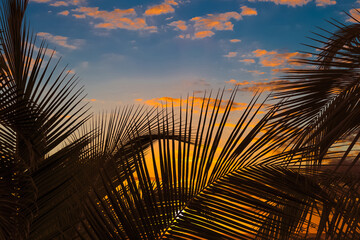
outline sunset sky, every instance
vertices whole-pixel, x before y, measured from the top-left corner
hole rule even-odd
[[[166,97],[178,98],[194,92],[198,97],[203,90],[226,88],[231,88],[237,83],[242,89],[240,94],[246,101],[256,87],[271,89],[272,81],[278,77],[279,70],[295,66],[289,62],[292,58],[307,56],[298,52],[309,49],[299,43],[314,43],[305,36],[312,36],[311,31],[318,31],[316,25],[330,30],[335,29],[326,20],[333,18],[343,22],[350,21],[343,11],[354,13],[354,9],[360,7],[360,1],[352,0],[171,0],[149,1],[132,0],[130,1],[114,0],[31,0],[27,15],[34,32],[38,32],[38,38],[47,38],[50,48],[56,48],[56,58],[61,56],[63,65],[67,64],[80,78],[88,93],[88,100],[92,99],[97,107],[108,106],[120,103],[124,104],[143,103],[151,105]]]

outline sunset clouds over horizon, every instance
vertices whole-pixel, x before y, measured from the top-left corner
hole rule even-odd
[[[236,81],[235,85],[243,84],[241,92],[245,103],[258,88],[270,92],[275,85],[282,84],[277,79],[285,70],[304,67],[295,59],[312,58],[313,54],[303,53],[310,50],[299,43],[309,44],[308,36],[313,37],[310,32],[318,26],[330,30],[335,28],[324,21],[333,18],[344,23],[350,23],[356,21],[343,13],[345,9],[352,17],[359,18],[360,0],[231,0],[227,1],[205,0],[194,1],[190,0],[121,1],[69,0],[30,0],[28,16],[39,40],[45,39],[51,49],[56,48],[56,55],[62,58],[64,65],[68,63],[73,72],[79,75],[81,81],[86,87],[90,99],[97,99],[96,104],[111,102],[134,103],[144,103],[135,99],[160,99],[166,96],[174,99],[197,92],[221,89],[230,84],[230,80]]]

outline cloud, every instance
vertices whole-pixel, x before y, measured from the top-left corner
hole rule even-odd
[[[69,6],[69,3],[64,1],[57,1],[49,5],[52,6],[56,7],[63,6]]]
[[[232,19],[236,20],[240,20],[243,18],[242,17],[239,13],[235,12],[225,12],[227,13],[213,14],[207,14],[206,16],[202,17],[195,17],[191,19],[190,20],[190,21],[193,25],[194,30],[195,28],[194,39],[208,37],[215,35],[214,30],[233,30],[233,24],[231,21]]]
[[[69,11],[67,10],[61,12],[59,12],[58,15],[61,15],[65,16],[69,15]]]
[[[83,42],[83,40],[79,40],[79,39],[71,41],[73,42],[71,43],[70,44],[68,37],[56,35],[53,35],[49,33],[44,32],[40,32],[36,35],[46,39],[50,42],[60,46],[66,48],[74,50],[79,48],[79,47]]]
[[[161,4],[153,6],[147,9],[144,14],[146,16],[153,16],[158,15],[171,13],[175,11],[176,10],[172,7],[178,5],[178,4],[176,1],[172,0],[165,0],[165,2]]]
[[[228,40],[232,43],[238,43],[242,41],[239,39],[230,39],[232,40]]]
[[[241,62],[242,62],[246,64],[251,64],[255,63],[255,60],[253,59],[242,59],[238,61]]]
[[[159,98],[156,98],[144,101],[144,104],[155,107],[183,107],[183,109],[186,105],[187,101],[188,100],[184,99],[168,97],[163,97]],[[193,101],[195,109],[196,108],[200,108],[204,104],[202,103],[207,104],[209,103],[209,110],[213,110],[216,106],[220,104],[219,112],[222,113],[224,112],[229,101],[230,100],[221,100],[221,101],[213,98],[193,97],[189,97],[189,102]],[[231,108],[231,112],[232,111],[244,110],[249,105],[246,103],[234,102]]]
[[[170,26],[176,27],[178,29],[184,31],[186,31],[188,27],[187,26],[185,21],[179,20],[180,21],[175,21],[168,24]]]
[[[248,84],[246,84],[247,86],[239,88],[239,91],[255,92],[260,91],[272,91],[279,87],[280,86],[285,83],[289,83],[291,81],[285,80],[273,80],[275,81],[265,82],[252,82]],[[251,86],[248,86],[249,84]]]
[[[305,54],[297,52],[293,52],[279,53],[276,51],[269,51],[262,49],[258,49],[252,52],[253,53],[255,57],[259,58],[259,63],[264,67],[274,67],[283,66],[288,64],[293,65],[302,65],[294,60],[297,58],[307,58],[312,56],[309,54]]]
[[[311,1],[313,0],[248,0],[251,2],[257,2],[255,1],[262,2],[272,2],[278,5],[280,4],[282,5],[286,5],[294,7],[298,6],[302,6],[305,5]]]
[[[178,37],[182,39],[190,39],[191,38],[190,34],[183,34],[185,35],[181,34],[178,36]]]
[[[242,6],[241,8],[242,10],[241,15],[244,16],[248,16],[257,15],[257,13],[256,9],[250,8],[246,6]]]
[[[86,2],[86,0],[66,0],[54,1],[54,2],[51,0],[30,0],[31,2],[42,3],[50,3],[50,4],[49,5],[54,7],[67,6],[73,5],[76,6],[84,5]],[[51,4],[50,2],[52,2]]]
[[[195,17],[190,20],[190,21],[194,22],[194,26],[196,30],[233,30],[233,25],[231,21],[230,22],[231,19],[240,20],[242,19],[242,17],[239,13],[235,12],[225,12],[227,13],[215,14],[208,14],[204,17]]]
[[[234,26],[233,21],[237,21],[242,20],[244,16],[256,15],[257,14],[256,10],[244,6],[240,8],[242,9],[242,14],[234,11],[222,13],[212,14],[207,14],[204,16],[198,16],[191,18],[188,22],[182,21],[176,21],[169,24],[169,25],[174,27],[178,30],[184,31],[186,33],[181,34],[181,38],[186,38],[184,34],[191,34],[191,39],[200,39],[213,36],[215,33],[215,31],[232,31]],[[242,41],[239,39],[233,39],[229,41],[234,43]]]
[[[287,72],[288,71],[293,69],[291,68],[278,68],[270,70],[272,71],[272,74],[275,74]]]
[[[194,39],[201,39],[206,37],[210,37],[214,35],[215,33],[212,31],[201,31],[199,32],[195,32]]]
[[[147,30],[151,32],[157,32],[157,26],[148,26],[144,18],[142,17],[138,17],[134,9],[133,8],[127,9],[115,9],[112,11],[102,11],[97,7],[81,7],[73,10],[78,16],[75,17],[79,18],[83,18],[83,16],[101,20],[103,22],[95,24],[95,28],[115,29],[140,30]]]
[[[237,80],[233,79],[228,80],[230,81],[225,81],[225,83],[234,84],[236,84]]]
[[[256,70],[249,70],[246,72],[252,73],[258,75],[262,75],[266,73],[264,72],[263,72]]]
[[[299,6],[303,6],[314,0],[247,0],[250,2],[272,2],[278,5],[287,5],[293,7]],[[336,0],[315,0],[316,6],[323,7],[327,6],[328,5],[334,5],[336,4]]]
[[[238,82],[238,81],[234,79],[230,79],[229,81],[225,81],[225,83],[227,83],[239,86],[242,86],[254,84],[256,83],[254,81],[248,82],[250,81],[246,81]]]
[[[31,2],[42,3],[46,3],[52,1],[50,0],[31,0]]]
[[[324,7],[328,5],[335,5],[337,2],[334,0],[316,0],[316,6]]]
[[[353,19],[354,17],[355,19],[360,20],[360,8],[355,8],[357,9],[351,9],[349,12],[349,13],[353,18],[348,17],[350,18],[347,19],[348,22],[354,22],[352,23],[357,22]]]
[[[237,56],[237,52],[229,52],[228,54],[224,55],[224,57],[231,58],[236,57]]]

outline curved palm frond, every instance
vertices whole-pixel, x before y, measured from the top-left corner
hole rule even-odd
[[[277,145],[268,146],[268,140],[275,132],[260,133],[264,126],[274,111],[268,113],[253,126],[249,128],[262,105],[256,104],[255,98],[241,116],[234,128],[225,142],[221,141],[228,118],[231,111],[235,93],[225,105],[221,97],[213,99],[204,96],[199,116],[194,116],[194,102],[186,100],[185,114],[180,108],[179,113],[181,125],[175,126],[175,115],[172,111],[163,120],[163,133],[159,132],[157,136],[150,134],[151,139],[158,141],[150,145],[151,152],[147,154],[137,140],[131,141],[133,150],[134,168],[129,158],[120,156],[122,172],[116,167],[115,161],[112,169],[99,169],[102,187],[93,189],[85,202],[84,221],[76,227],[82,229],[76,233],[79,237],[99,239],[103,237],[113,239],[158,239],[168,232],[169,227],[176,223],[176,219],[197,196],[223,176],[240,169],[254,165],[261,164],[261,159],[266,159],[266,154],[277,149]],[[171,137],[168,131],[171,127],[181,132],[181,139]],[[129,133],[130,138],[136,139],[137,131]],[[122,180],[118,181],[112,180],[114,175]],[[125,180],[120,176],[125,173]],[[225,112],[219,115],[220,110]]]
[[[63,149],[61,154],[55,154],[42,164],[33,176],[40,193],[38,204],[44,207],[39,209],[38,216],[32,224],[30,235],[31,239],[39,239],[70,238],[78,229],[73,227],[85,220],[82,199],[89,198],[88,193],[94,189],[102,189],[102,183],[100,169],[107,172],[107,175],[112,183],[118,185],[125,180],[126,171],[121,163],[125,157],[128,162],[128,171],[135,172],[135,163],[133,157],[133,141],[137,142],[145,152],[154,140],[149,134],[149,128],[152,137],[157,135],[157,120],[161,118],[157,110],[131,106],[117,109],[109,114],[104,113],[95,117],[77,132],[72,143]],[[176,133],[169,129],[171,135],[175,138],[180,138]],[[130,134],[136,130],[137,136],[129,138]],[[83,135],[90,134],[89,138],[83,141]]]

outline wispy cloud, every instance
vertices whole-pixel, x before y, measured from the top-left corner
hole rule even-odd
[[[349,17],[347,20],[349,22],[356,22],[353,18],[360,20],[360,8],[356,8],[352,9],[349,11],[350,15],[354,18]]]
[[[238,43],[242,41],[239,39],[230,39],[232,40],[228,40],[232,43]]]
[[[253,59],[242,59],[238,61],[241,62],[242,62],[246,64],[251,64],[255,63],[255,60]]]
[[[30,0],[30,2],[43,3],[47,3],[51,1],[52,0]]]
[[[236,57],[237,56],[237,52],[229,52],[228,54],[224,55],[224,57],[231,58]]]
[[[179,4],[175,1],[173,0],[165,0],[164,3],[150,7],[145,11],[144,15],[147,16],[151,16],[165,14],[171,13],[175,11],[176,10],[172,7],[175,6],[177,6]]]
[[[269,51],[262,49],[258,49],[252,52],[254,56],[255,57],[259,58],[259,63],[264,67],[275,67],[287,65],[287,64],[292,65],[302,65],[294,60],[297,58],[304,58],[311,57],[311,55],[309,54],[305,54],[297,52],[291,52],[279,53],[276,51]]]
[[[248,70],[247,72],[257,75],[262,75],[266,73],[258,70]]]
[[[293,7],[299,6],[303,6],[313,1],[314,0],[247,0],[250,2],[272,2],[278,5],[287,5]],[[316,5],[324,7],[322,6],[332,5],[336,4],[336,1],[334,0],[315,0]]]
[[[248,16],[257,15],[257,13],[256,9],[250,8],[246,6],[242,6],[241,8],[242,10],[241,15],[244,16]]]
[[[170,26],[176,27],[179,31],[180,30],[184,31],[188,29],[188,28],[185,21],[179,20],[180,21],[175,21],[168,24]]]
[[[99,10],[99,7],[81,7],[73,10],[73,11],[76,18],[83,18],[87,17],[100,20],[102,22],[94,24],[95,28],[115,29],[140,30],[146,30],[152,32],[157,32],[157,26],[148,26],[144,17],[138,17],[137,14],[133,8],[127,9],[115,9],[112,11]]]
[[[239,91],[244,91],[253,92],[262,91],[260,92],[267,91],[272,91],[276,89],[280,86],[285,83],[289,83],[291,81],[285,80],[273,80],[275,81],[263,82],[253,82],[243,87],[239,88]]]
[[[148,100],[142,101],[144,104],[155,107],[185,107],[187,103],[186,99],[175,98],[169,97],[162,97],[160,98],[155,98]],[[220,104],[219,112],[221,113],[224,112],[229,101],[230,100],[221,100],[221,101],[213,98],[193,97],[189,97],[189,101],[193,101],[195,109],[196,108],[200,108],[204,104],[202,103],[209,104],[209,110],[213,110],[216,106]],[[246,109],[248,105],[247,103],[235,102],[234,102],[232,106],[231,111],[238,111]]]
[[[187,21],[179,20],[180,21],[175,21],[167,25],[173,26],[176,30],[180,30],[185,32],[178,37],[185,38],[186,34],[190,34],[191,39],[201,39],[215,35],[215,31],[232,31],[234,26],[233,22],[238,21],[243,19],[243,16],[247,16],[256,15],[257,13],[255,9],[249,8],[245,6],[241,7],[242,12],[241,13],[234,11],[222,13],[208,14],[202,16],[198,16],[194,17]],[[231,40],[232,43],[240,42],[242,40],[236,39]]]
[[[200,39],[213,36],[215,33],[213,31],[207,30],[208,31],[203,31],[195,32],[194,37],[192,38],[196,39]]]
[[[334,0],[316,0],[316,5],[322,7],[324,7],[328,5],[335,5],[337,2]]]
[[[69,15],[69,11],[67,10],[61,12],[59,12],[58,15],[61,15],[65,16]]]
[[[39,32],[37,35],[37,36],[42,37],[46,39],[50,42],[59,46],[70,49],[74,50],[79,48],[83,43],[84,41],[79,39],[73,40],[70,41],[68,37],[57,35],[53,35],[49,33],[43,32]]]

